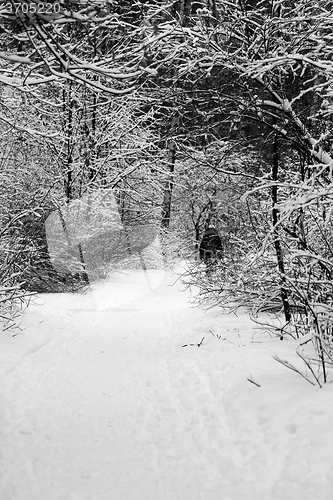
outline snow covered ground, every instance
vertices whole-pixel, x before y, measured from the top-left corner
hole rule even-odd
[[[29,308],[23,319],[23,332],[13,338],[7,331],[0,334],[0,500],[286,500],[328,500],[333,498],[333,386],[329,383],[320,390],[272,359],[273,354],[301,366],[294,352],[299,341],[281,341],[257,331],[245,312],[236,315],[223,315],[217,308],[206,312],[189,304],[189,291],[182,291],[173,274],[149,270],[149,280],[140,272],[116,275],[112,281],[82,295],[64,294],[41,295],[36,303]]]

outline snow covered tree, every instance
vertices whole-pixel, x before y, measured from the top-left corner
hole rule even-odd
[[[332,166],[332,150],[333,72],[331,60],[333,51],[331,32],[332,28],[332,2],[300,1],[230,1],[218,0],[213,7],[207,5],[196,11],[197,17],[184,36],[188,43],[198,47],[196,58],[187,54],[182,70],[189,73],[201,72],[202,79],[218,70],[233,75],[233,91],[227,93],[226,100],[231,106],[224,108],[226,120],[230,121],[236,137],[244,136],[244,144],[254,143],[260,151],[266,167],[253,190],[268,190],[271,194],[271,228],[265,240],[266,248],[270,243],[275,250],[280,291],[286,320],[281,332],[292,322],[298,333],[311,330],[318,342],[321,359],[333,356],[327,344],[332,327],[332,314],[330,281],[332,260],[330,234]],[[303,327],[293,321],[293,310],[304,311]]]
[[[76,82],[117,96],[132,91],[136,79],[141,75],[143,70],[139,66],[143,52],[143,40],[140,23],[142,14],[139,4],[134,4],[129,13],[129,3],[121,7],[119,2],[107,2],[63,1],[46,4],[37,3],[32,0],[15,2],[10,0],[1,6],[0,17],[4,25],[1,41],[3,50],[1,55],[3,71],[0,81],[18,88],[30,88],[40,84],[62,80]],[[136,22],[132,23],[128,22],[130,13],[132,14],[132,22],[136,17]]]
[[[150,167],[152,155],[151,146],[148,142],[149,130],[144,131],[144,118],[136,118],[133,105],[121,100],[121,96],[130,94],[140,84],[139,77],[150,74],[150,70],[141,62],[150,43],[142,27],[143,18],[150,4],[143,6],[129,2],[63,2],[45,5],[29,2],[8,2],[0,7],[0,17],[2,21],[0,60],[2,68],[0,82],[2,93],[0,119],[9,133],[11,129],[22,131],[22,136],[44,137],[49,151],[49,157],[39,158],[35,165],[43,173],[45,165],[52,165],[54,172],[51,209],[55,207],[65,195],[67,201],[81,196],[93,190],[113,188],[116,192],[122,217],[127,220],[147,219],[153,212],[160,192],[155,190],[157,183]],[[18,143],[17,155],[21,149]],[[152,9],[157,6],[152,1]],[[33,113],[29,117],[29,108]]]

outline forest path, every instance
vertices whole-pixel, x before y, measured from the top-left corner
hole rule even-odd
[[[197,346],[182,348],[182,343],[204,312],[189,306],[187,292],[179,291],[177,285],[169,286],[174,278],[168,280],[149,295],[138,299],[127,309],[96,310],[91,305],[91,297],[63,295],[44,296],[45,305],[32,308],[31,314],[39,315],[49,336],[48,344],[26,357],[5,379],[6,419],[2,449],[4,471],[1,478],[1,500],[185,500],[203,500],[236,499],[232,487],[251,483],[242,466],[242,460],[233,443],[224,419],[223,399],[221,390],[228,368],[221,363],[208,367]]]

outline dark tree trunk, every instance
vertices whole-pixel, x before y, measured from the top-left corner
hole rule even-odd
[[[69,88],[65,87],[63,94],[63,108],[65,119],[64,130],[65,134],[66,146],[66,157],[64,161],[65,170],[64,185],[65,192],[67,204],[73,198],[72,187],[73,159],[73,109],[74,105],[72,97],[72,85],[70,82]]]
[[[162,227],[168,228],[170,224],[171,208],[172,197],[172,193],[174,181],[174,176],[176,153],[176,146],[175,141],[171,140],[168,146],[168,159],[169,175],[165,186],[163,203],[162,212]]]
[[[87,153],[87,169],[89,172],[89,180],[92,185],[96,180],[97,173],[96,166],[96,140],[97,118],[97,96],[94,91],[92,98],[92,106],[90,112],[86,118],[88,126],[90,125],[90,131],[88,128],[87,139],[87,144],[89,144],[89,150]],[[91,112],[91,118],[89,115]]]
[[[285,318],[288,323],[291,319],[290,306],[288,299],[288,295],[286,287],[285,270],[281,242],[277,225],[279,220],[279,211],[277,207],[278,199],[278,187],[276,185],[272,187],[272,215],[274,238],[274,244],[277,261],[281,283],[280,291],[282,300]],[[277,136],[275,136],[273,147],[272,181],[277,182],[278,178],[279,162],[279,142]]]

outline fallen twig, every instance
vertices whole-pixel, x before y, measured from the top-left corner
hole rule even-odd
[[[248,381],[253,384],[257,386],[257,387],[261,387],[261,385],[257,383],[251,378],[247,378]]]
[[[197,343],[198,348],[199,347],[202,345],[202,344],[205,338],[204,336],[198,345]]]

